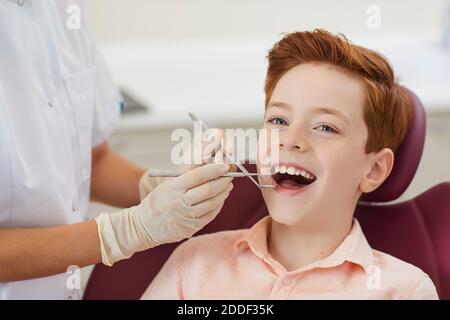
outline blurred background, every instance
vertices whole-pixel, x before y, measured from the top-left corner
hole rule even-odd
[[[111,147],[131,160],[145,167],[171,169],[170,152],[174,142],[169,139],[173,129],[182,127],[193,129],[186,112],[192,110],[211,127],[242,128],[259,128],[263,117],[264,101],[263,87],[267,52],[283,32],[297,31],[324,28],[332,32],[342,32],[354,43],[371,48],[383,54],[390,60],[401,83],[414,91],[421,99],[426,109],[428,120],[428,128],[424,153],[420,167],[410,187],[398,201],[413,197],[440,182],[450,180],[450,0],[444,0],[371,0],[319,0],[313,1],[291,0],[89,0],[90,20],[96,40],[110,68],[112,74],[128,103],[120,123],[110,140]],[[93,203],[90,210],[91,217],[111,208]],[[89,268],[84,270],[84,283],[89,275]]]

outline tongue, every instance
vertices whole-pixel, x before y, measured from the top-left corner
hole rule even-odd
[[[287,188],[293,189],[300,188],[304,187],[306,185],[296,183],[295,181],[287,179],[283,179],[285,180],[281,181],[280,186]]]

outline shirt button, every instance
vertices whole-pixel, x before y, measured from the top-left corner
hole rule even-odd
[[[72,211],[74,212],[78,211],[78,209],[75,203],[73,203],[72,206]]]

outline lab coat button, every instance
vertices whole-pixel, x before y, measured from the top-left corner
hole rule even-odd
[[[72,206],[72,211],[74,212],[78,211],[78,209],[75,203],[73,203]]]

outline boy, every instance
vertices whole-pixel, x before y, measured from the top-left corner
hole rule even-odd
[[[412,103],[407,94],[395,81],[391,66],[382,56],[370,50],[350,44],[344,36],[335,36],[323,30],[287,34],[273,47],[268,56],[269,63],[265,87],[266,101],[264,129],[279,129],[280,136],[279,151],[280,162],[272,168],[272,176],[260,178],[261,184],[276,184],[276,189],[261,189],[269,214],[249,229],[220,232],[192,238],[178,247],[143,295],[142,299],[438,299],[436,290],[429,277],[418,268],[384,253],[372,249],[367,242],[357,221],[352,217],[360,195],[373,191],[383,183],[392,170],[395,151],[403,139],[414,116]]]

